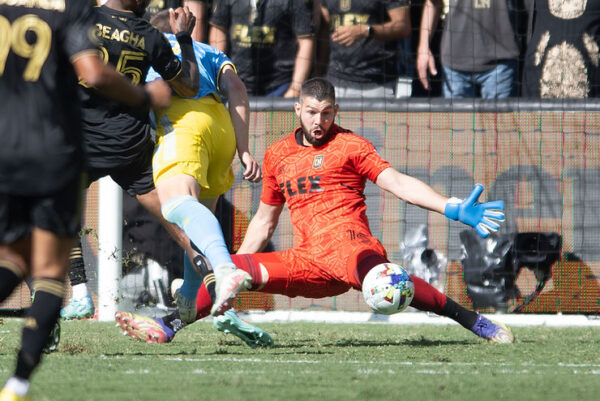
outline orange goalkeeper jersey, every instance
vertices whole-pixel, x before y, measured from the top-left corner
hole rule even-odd
[[[263,174],[264,178],[261,199],[264,203],[272,205],[282,204],[287,201],[294,230],[296,246],[312,245],[310,239],[329,231],[334,231],[337,226],[351,224],[357,229],[364,228],[369,231],[364,191],[367,178],[374,182],[379,174],[391,165],[376,152],[375,147],[366,139],[346,129],[333,125],[331,129],[332,138],[324,145],[319,147],[304,146],[302,141],[303,135],[301,128],[296,129],[294,133],[271,145],[266,151],[263,164]]]

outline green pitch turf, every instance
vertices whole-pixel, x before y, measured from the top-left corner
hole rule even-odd
[[[198,322],[179,333],[171,344],[146,344],[124,336],[113,324],[90,321],[62,323],[62,340],[57,352],[46,356],[40,368],[33,377],[32,394],[34,400],[152,401],[217,400],[221,401],[308,400],[464,401],[509,400],[600,400],[600,328],[515,327],[517,342],[510,345],[495,345],[484,342],[459,326],[364,324],[270,323],[259,325],[272,334],[276,345],[267,349],[251,349],[236,337],[216,331],[210,322]],[[12,373],[22,320],[5,318],[0,326],[0,384]]]

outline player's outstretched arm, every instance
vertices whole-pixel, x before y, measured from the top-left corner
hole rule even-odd
[[[460,221],[475,228],[478,233],[484,238],[488,236],[490,232],[495,232],[499,227],[499,223],[504,221],[504,201],[496,201],[479,203],[478,199],[483,190],[483,186],[477,184],[469,196],[465,200],[445,197],[437,192],[427,184],[415,178],[399,172],[392,168],[386,168],[377,178],[375,183],[381,188],[393,194],[400,199],[406,202],[444,215],[450,219]]]
[[[246,87],[235,71],[232,65],[228,64],[222,69],[219,81],[221,90],[226,96],[228,100],[229,113],[235,133],[238,156],[244,168],[243,178],[251,182],[258,182],[262,179],[262,174],[260,166],[249,151],[249,118],[250,110],[248,97]]]
[[[73,67],[78,77],[88,86],[94,88],[106,96],[127,105],[135,107],[143,107],[157,109],[162,109],[166,108],[170,105],[171,97],[171,92],[170,88],[166,82],[162,80],[157,80],[145,87],[132,85],[131,82],[118,73],[111,67],[103,63],[96,53],[89,52],[79,56],[72,60]]]
[[[285,204],[275,205],[270,205],[260,201],[260,203],[256,213],[250,222],[243,241],[236,254],[246,254],[261,252],[267,245],[278,224],[279,218]]]

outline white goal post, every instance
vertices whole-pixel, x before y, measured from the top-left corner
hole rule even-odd
[[[122,208],[122,189],[109,176],[100,179],[98,183],[98,242],[99,246],[97,270],[98,278],[98,303],[97,308],[99,321],[112,321],[117,310],[117,304],[120,297],[119,290],[119,282],[122,270],[122,239],[123,217]]]

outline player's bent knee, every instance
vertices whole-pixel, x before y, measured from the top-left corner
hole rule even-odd
[[[181,196],[177,196],[170,199],[162,205],[161,210],[163,216],[166,220],[183,228],[183,224],[186,217],[187,217],[185,213],[179,213],[179,206],[186,202],[193,201],[197,202],[196,199],[189,195],[183,195]]]
[[[162,177],[157,181],[156,187],[161,204],[165,204],[173,198],[181,196],[191,196],[197,199],[200,193],[200,186],[194,177],[187,174],[180,173],[175,175]]]
[[[28,270],[26,266],[16,263],[6,258],[2,258],[0,255],[0,269],[5,269],[11,272],[20,280],[24,278],[28,274]]]
[[[31,285],[34,293],[40,292],[44,292],[50,294],[54,296],[62,299],[66,292],[66,282],[64,279],[62,280],[52,277],[37,277],[39,278],[34,278]]]

